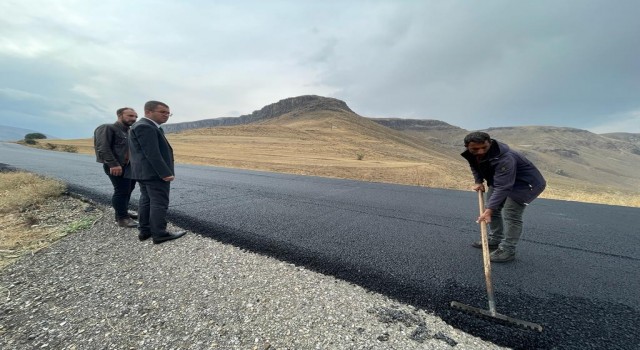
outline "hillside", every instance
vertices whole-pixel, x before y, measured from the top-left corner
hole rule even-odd
[[[632,147],[629,143],[609,138],[581,129],[535,126],[514,128],[497,128],[486,130],[494,137],[510,144],[515,148],[521,150],[545,172],[560,175],[558,180],[570,184],[596,184],[625,191],[637,191],[640,187],[640,172],[639,174],[640,155],[631,152]]]
[[[451,157],[429,143],[383,126],[353,112],[340,100],[314,97],[310,99],[304,97],[293,104],[291,98],[266,107],[272,112],[246,125],[188,130],[169,136],[176,150],[176,158],[195,163],[224,165],[228,166],[357,179],[370,181],[395,182],[441,187],[460,187],[459,178],[454,174],[466,168],[460,160],[451,166]]]
[[[625,133],[622,132],[618,133],[613,133],[601,134],[601,136],[615,140],[624,142],[622,147],[626,149],[631,153],[638,155],[640,155],[640,134],[636,133]]]
[[[352,112],[345,102],[337,99],[329,98],[313,95],[307,95],[280,100],[279,102],[268,105],[250,114],[237,117],[227,117],[201,120],[197,121],[168,124],[162,126],[166,133],[172,133],[186,130],[212,127],[242,125],[264,120],[272,118],[292,112],[304,113],[316,110]]]
[[[393,118],[372,118],[371,120],[387,127],[400,131],[404,134],[424,141],[436,145],[441,148],[441,151],[457,158],[463,149],[463,139],[470,131],[451,125],[445,122],[437,120],[424,120]]]
[[[639,134],[621,133],[598,135],[585,130],[562,127],[536,126],[526,126],[524,127],[512,127],[492,128],[484,130],[494,138],[508,144],[514,149],[522,152],[537,165],[554,186],[550,188],[551,193],[559,186],[568,191],[573,190],[581,191],[595,184],[602,191],[616,192],[637,191],[640,187],[640,139]],[[435,120],[384,119],[375,121],[411,135],[437,144],[458,154],[463,147],[463,138],[469,131]]]
[[[317,96],[300,96],[279,101],[229,123],[236,124],[194,129],[184,129],[167,135],[172,143],[177,162],[201,164],[363,180],[456,189],[468,189],[472,180],[468,167],[460,155],[463,150],[463,138],[469,131],[440,121],[397,119],[371,119],[356,114],[343,101]],[[640,206],[640,156],[636,153],[638,148],[636,134],[615,134],[599,135],[577,129],[540,126],[496,128],[485,130],[493,137],[526,154],[543,172],[550,184],[542,197],[601,203]],[[48,141],[52,143],[75,145],[81,153],[93,153],[91,139]],[[209,122],[221,123],[221,119],[213,119]]]

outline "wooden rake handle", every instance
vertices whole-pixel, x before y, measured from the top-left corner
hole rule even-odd
[[[494,295],[491,276],[490,255],[488,243],[488,239],[487,226],[486,222],[480,220],[481,232],[481,236],[483,259],[484,270],[487,293],[488,298],[489,310],[493,316],[496,314],[495,300]],[[484,191],[477,191],[478,195],[479,210],[479,214],[481,215],[485,212],[484,203]]]

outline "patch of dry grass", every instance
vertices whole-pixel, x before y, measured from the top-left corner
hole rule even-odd
[[[87,216],[81,218],[81,206],[77,205],[77,200],[62,195],[65,190],[65,185],[58,181],[49,179],[29,173],[21,172],[0,173],[0,238],[0,269],[26,253],[31,253],[47,246],[52,242],[70,233],[69,227],[73,228],[79,225],[71,226],[72,220],[81,219],[83,223],[87,221]]]
[[[0,217],[0,234],[3,238],[0,244],[0,268],[4,267],[24,254],[30,252],[34,252],[47,246],[59,237],[58,231],[54,228],[48,227],[32,227],[30,223],[36,217],[25,217],[17,213],[11,213]]]
[[[23,140],[16,142],[19,144],[35,148],[49,150],[73,153],[78,153],[78,147],[72,144],[74,142],[56,143],[55,141],[51,142],[53,140],[41,139],[39,140],[32,140],[31,139],[32,143],[28,143]]]
[[[619,189],[606,188],[606,187],[601,188],[587,185],[583,186],[554,186],[551,182],[541,196],[543,198],[556,199],[570,201],[601,204],[634,207],[640,208],[640,193],[633,191],[623,191]]]
[[[50,198],[60,196],[65,190],[65,185],[58,181],[44,178],[34,174],[23,172],[10,172],[6,173],[0,173],[0,213],[19,212],[32,205],[42,203]]]

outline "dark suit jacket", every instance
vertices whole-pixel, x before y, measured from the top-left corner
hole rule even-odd
[[[169,143],[162,132],[151,120],[145,118],[141,118],[131,127],[129,138],[131,173],[131,178],[137,180],[158,180],[170,176],[174,176],[174,162],[173,151]]]

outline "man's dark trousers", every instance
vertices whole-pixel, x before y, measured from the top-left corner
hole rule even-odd
[[[156,236],[161,236],[166,234],[166,225],[167,227],[166,215],[169,204],[170,182],[158,179],[159,180],[138,180],[140,191],[139,207],[138,210],[139,231],[145,233],[150,233]]]
[[[114,176],[110,174],[108,165],[103,163],[103,167],[113,185],[114,189],[112,197],[112,205],[115,211],[115,220],[129,218],[128,210],[131,194],[134,190],[136,181],[124,176]]]

